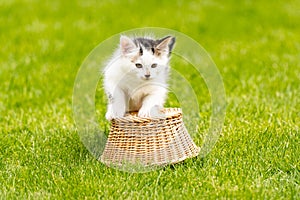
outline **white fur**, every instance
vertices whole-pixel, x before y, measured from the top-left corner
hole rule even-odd
[[[121,36],[120,41],[120,48],[115,53],[107,65],[104,70],[104,86],[106,93],[111,101],[108,103],[106,117],[109,121],[114,118],[123,117],[127,111],[138,111],[138,116],[143,117],[147,117],[159,115],[159,111],[164,105],[167,94],[167,82],[169,71],[169,57],[166,53],[160,56],[153,55],[152,51],[144,50],[143,55],[138,57],[133,63],[132,58],[138,54],[139,50],[134,44],[129,41],[130,39],[124,36]],[[135,63],[139,63],[143,65],[143,68],[137,68]],[[150,68],[153,63],[157,64],[157,68]],[[149,78],[144,77],[146,74],[150,74]]]

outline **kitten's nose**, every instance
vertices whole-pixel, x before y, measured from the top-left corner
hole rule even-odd
[[[146,74],[145,77],[148,78],[150,77],[150,74]]]

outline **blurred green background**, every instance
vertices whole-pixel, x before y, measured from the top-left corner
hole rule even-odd
[[[276,1],[216,1],[212,0],[194,1],[134,1],[76,1],[0,0],[0,152],[0,198],[6,199],[29,198],[48,199],[81,198],[126,199],[213,198],[298,199],[300,192],[300,138],[299,134],[300,106],[300,0]],[[227,99],[227,114],[222,135],[214,149],[207,157],[188,160],[182,164],[145,174],[129,174],[107,168],[90,155],[79,139],[72,116],[72,98],[73,86],[77,71],[84,59],[97,44],[113,35],[129,29],[144,27],[163,27],[179,31],[193,38],[207,50],[218,67],[223,78]],[[209,115],[205,114],[209,107],[200,114],[208,121]]]

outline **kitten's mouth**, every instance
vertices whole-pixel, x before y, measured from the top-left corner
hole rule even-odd
[[[153,78],[150,77],[142,77],[143,80],[149,80]]]

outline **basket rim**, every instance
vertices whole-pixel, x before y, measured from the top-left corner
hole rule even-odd
[[[137,112],[136,111],[132,112],[127,112],[125,116],[112,119],[111,122],[124,122],[122,123],[131,122],[141,122],[139,123],[146,122],[157,121],[170,119],[171,118],[177,118],[181,116],[182,116],[182,109],[180,108],[163,108],[162,111],[163,115],[155,117],[141,117],[137,116]]]

